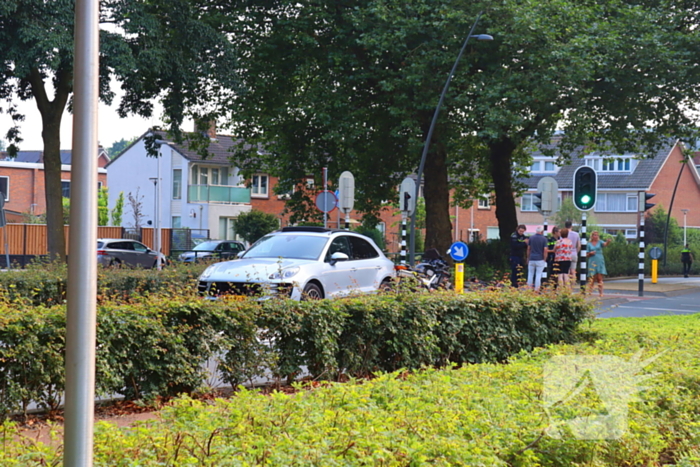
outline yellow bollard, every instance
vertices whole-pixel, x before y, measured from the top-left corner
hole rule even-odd
[[[651,282],[655,285],[658,281],[658,260],[656,259],[652,259],[651,266],[651,274],[652,278]]]
[[[455,291],[461,294],[464,290],[464,263],[459,262],[455,264]]]

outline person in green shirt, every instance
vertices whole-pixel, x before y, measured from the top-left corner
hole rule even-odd
[[[689,277],[690,270],[694,259],[691,251],[687,243],[681,251],[681,261],[683,265],[683,273],[685,278]]]

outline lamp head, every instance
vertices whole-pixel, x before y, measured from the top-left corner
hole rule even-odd
[[[488,34],[478,34],[480,35],[475,35],[469,36],[472,38],[483,41],[492,41],[494,37]]]

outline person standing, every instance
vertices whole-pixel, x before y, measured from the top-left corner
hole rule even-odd
[[[556,286],[558,278],[558,272],[554,272],[554,259],[555,255],[554,252],[556,244],[560,237],[560,230],[558,226],[553,226],[551,233],[547,237],[548,241],[547,248],[548,252],[547,257],[547,282],[551,284],[552,286]]]
[[[581,245],[580,236],[577,232],[572,229],[572,221],[566,221],[565,226],[568,230],[568,237],[572,244],[574,249],[572,254],[571,261],[571,265],[570,272],[574,281],[576,277],[578,260],[580,256],[581,252]]]
[[[525,257],[528,245],[528,240],[525,236],[526,226],[521,224],[517,228],[510,238],[510,253],[509,260],[511,267],[511,285],[517,289],[519,279],[523,274],[525,263]]]
[[[536,233],[528,239],[528,247],[527,251],[528,263],[528,269],[527,284],[530,288],[534,284],[535,291],[539,291],[541,284],[542,275],[543,271],[546,266],[546,256],[548,252],[547,246],[548,242],[547,238],[543,234],[543,227],[536,227]]]
[[[558,288],[568,287],[570,280],[570,274],[571,256],[574,249],[572,242],[568,237],[569,231],[566,227],[560,230],[560,237],[555,246],[555,260],[554,269],[558,274]]]
[[[591,238],[587,245],[587,253],[588,275],[590,279],[589,288],[589,293],[592,293],[595,283],[599,283],[599,293],[600,297],[603,297],[603,276],[608,274],[607,273],[603,252],[603,248],[608,246],[611,241],[610,237],[607,241],[602,242],[597,231],[593,231],[591,234]]]
[[[688,278],[692,264],[694,260],[693,256],[688,244],[681,250],[681,261],[683,265],[683,273],[685,278]]]

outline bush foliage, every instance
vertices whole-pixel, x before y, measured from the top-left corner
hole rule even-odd
[[[204,366],[210,358],[220,360],[220,378],[234,386],[266,374],[281,380],[292,381],[305,370],[311,378],[327,380],[436,365],[503,361],[520,351],[571,339],[578,324],[589,316],[592,306],[576,295],[550,296],[508,290],[460,295],[450,293],[420,294],[392,294],[333,300],[301,302],[282,300],[228,302],[204,300],[194,295],[146,295],[127,301],[105,300],[97,309],[97,393],[104,395],[120,394],[129,399],[168,397],[197,390],[210,377]],[[48,409],[54,409],[63,390],[65,306],[35,307],[6,302],[0,321],[0,398],[0,416],[23,409],[31,400]]]
[[[182,397],[160,412],[160,416],[131,430],[103,422],[97,423],[95,441],[95,465],[183,466],[198,465],[342,465],[351,466],[374,465],[401,466],[405,465],[554,467],[559,466],[696,466],[700,457],[700,341],[700,315],[629,319],[605,319],[593,323],[589,341],[551,346],[520,355],[508,364],[487,363],[442,369],[427,369],[409,374],[402,372],[383,374],[370,381],[323,385],[291,394],[275,393],[270,396],[243,389],[230,399],[202,402]],[[544,365],[556,356],[587,355],[616,356],[628,361],[641,352],[641,360],[654,359],[640,372],[651,376],[630,403],[625,434],[618,439],[581,440],[566,432],[560,439],[546,434],[552,420],[542,401]],[[4,449],[0,451],[1,465],[55,465],[61,462],[62,451],[13,436],[15,427],[6,423]],[[565,409],[570,418],[600,413],[595,399],[575,399]]]

